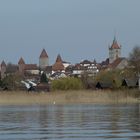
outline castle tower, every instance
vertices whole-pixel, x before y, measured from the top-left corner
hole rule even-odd
[[[5,77],[6,67],[6,63],[3,61],[2,60],[1,67],[1,78],[3,79]]]
[[[39,60],[39,66],[41,69],[45,69],[47,65],[48,67],[49,65],[49,59],[48,55],[45,50],[46,49],[43,49],[40,55]]]
[[[55,71],[63,71],[64,69],[63,61],[62,60],[60,54],[57,55],[59,56],[57,56],[55,64],[52,66],[52,70]]]
[[[109,46],[109,63],[111,63],[116,60],[116,59],[121,57],[121,47],[117,42],[116,38],[114,37],[113,43],[112,44],[110,48]]]
[[[25,62],[22,57],[21,57],[18,63],[19,71],[22,75],[24,72],[25,66]]]

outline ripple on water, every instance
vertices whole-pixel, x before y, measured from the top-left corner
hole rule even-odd
[[[0,140],[55,140],[59,139],[68,140],[77,140],[110,139],[116,139],[120,140],[129,139],[140,140],[140,115],[138,105],[134,104],[135,105],[72,105],[38,106],[0,106]]]

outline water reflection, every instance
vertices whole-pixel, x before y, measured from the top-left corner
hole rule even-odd
[[[140,139],[140,121],[139,104],[133,104],[131,105],[63,105],[55,106],[57,105],[43,106],[0,106],[0,140],[41,140],[55,140],[59,139],[68,140],[78,140],[85,139],[83,140],[104,139],[131,139],[135,140]]]

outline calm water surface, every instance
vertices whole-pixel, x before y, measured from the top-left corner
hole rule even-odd
[[[138,104],[132,104],[127,105],[62,105],[30,106],[0,106],[0,140],[60,140],[58,139],[65,140],[91,140],[95,139],[96,140],[109,139],[114,140],[112,139],[119,140],[140,140],[140,110]]]

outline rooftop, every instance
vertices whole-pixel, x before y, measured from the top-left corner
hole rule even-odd
[[[111,49],[120,49],[121,47],[118,43],[115,37],[114,38],[113,42],[110,48]]]
[[[45,49],[43,49],[40,55],[40,58],[48,58],[48,55]]]

